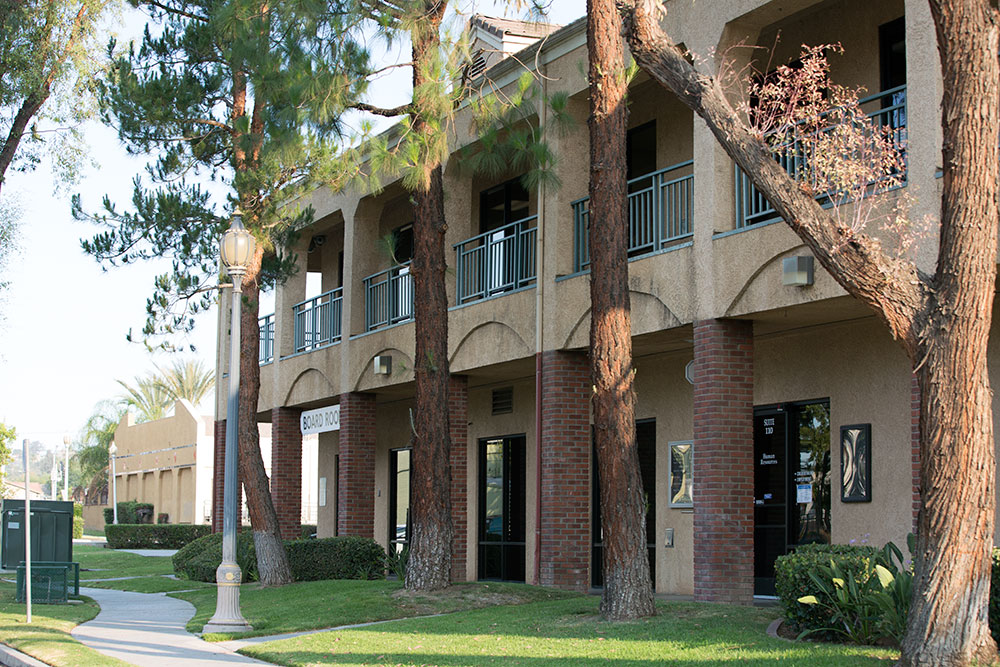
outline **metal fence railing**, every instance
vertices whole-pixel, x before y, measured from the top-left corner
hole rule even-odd
[[[457,254],[456,289],[456,300],[458,304],[468,303],[526,286],[534,282],[536,278],[536,262],[537,214],[468,239],[454,246]]]
[[[274,345],[275,327],[274,314],[270,314],[259,318],[259,363],[262,364],[270,363],[274,357]]]
[[[409,262],[389,268],[364,278],[365,312],[365,330],[369,331],[411,319],[413,315],[413,285]]]
[[[294,334],[295,352],[309,351],[341,340],[342,318],[342,289],[338,288],[323,293],[313,298],[308,299],[293,306]]]

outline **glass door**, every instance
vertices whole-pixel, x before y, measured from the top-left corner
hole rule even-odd
[[[526,527],[525,478],[525,436],[520,435],[479,440],[479,580],[525,581],[525,531]]]
[[[390,450],[390,466],[389,531],[388,540],[390,553],[398,554],[409,545],[410,537],[410,500],[411,448]]]
[[[774,565],[776,558],[805,543],[830,543],[831,529],[830,422],[829,401],[822,400],[755,409],[754,421],[754,562],[756,595],[775,595]]]

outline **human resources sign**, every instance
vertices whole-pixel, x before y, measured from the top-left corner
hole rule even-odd
[[[332,431],[336,431],[340,429],[340,405],[338,404],[317,409],[302,412],[300,418],[301,434],[306,435]]]

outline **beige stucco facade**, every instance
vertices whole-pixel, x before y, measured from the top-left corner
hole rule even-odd
[[[671,180],[693,176],[689,232],[629,262],[639,420],[655,420],[655,488],[646,490],[655,510],[655,587],[662,593],[692,594],[694,560],[693,507],[670,507],[670,444],[694,440],[692,383],[685,374],[693,357],[693,325],[700,321],[733,318],[753,323],[753,403],[762,407],[820,401],[829,406],[831,500],[829,533],[833,541],[903,542],[913,525],[912,394],[910,366],[902,351],[872,314],[848,296],[818,264],[812,286],[782,285],[782,259],[810,255],[796,235],[778,219],[744,225],[737,221],[735,168],[701,120],[641,73],[631,86],[630,128],[655,122],[655,169],[683,165],[668,173]],[[542,185],[529,192],[525,212],[534,217],[534,282],[479,300],[458,304],[455,251],[448,251],[449,353],[452,373],[468,378],[468,439],[452,446],[467,449],[467,522],[454,528],[467,536],[466,579],[479,577],[480,486],[479,449],[482,439],[524,435],[525,569],[528,582],[536,579],[538,447],[536,355],[550,351],[585,352],[589,333],[589,274],[575,262],[574,202],[586,196],[588,177],[587,93],[583,73],[586,54],[584,26],[579,21],[555,33],[518,60],[538,68],[547,94],[566,92],[575,127],[565,134],[550,133],[559,185]],[[369,327],[365,279],[392,266],[379,241],[413,219],[406,195],[396,182],[378,194],[317,191],[310,199],[317,222],[302,231],[298,273],[276,290],[275,356],[262,364],[259,420],[269,422],[272,408],[313,408],[337,403],[342,393],[373,393],[377,405],[373,532],[383,546],[390,540],[390,451],[408,446],[413,392],[414,324],[410,321]],[[901,18],[905,25],[905,123],[908,139],[907,195],[914,219],[935,219],[939,203],[940,119],[937,112],[941,86],[934,33],[925,1],[797,0],[668,1],[666,20],[671,36],[691,50],[701,66],[714,71],[753,62],[761,69],[796,58],[801,44],[842,44],[844,54],[831,56],[834,83],[880,92],[880,26]],[[482,193],[512,177],[485,179],[460,170],[458,149],[470,143],[468,115],[461,111],[445,176],[447,249],[481,233]],[[296,349],[292,306],[306,300],[306,273],[320,273],[323,292],[342,287],[342,336],[311,349]],[[871,423],[872,502],[848,503],[840,501],[840,426]],[[320,536],[336,533],[338,432],[319,435],[318,477],[322,479],[317,521]],[[507,414],[492,414],[491,399],[497,388],[513,389],[513,409]],[[522,66],[507,60],[488,72],[500,84],[514,81]],[[933,261],[936,241],[930,233],[913,250],[923,269]],[[392,356],[392,374],[376,375],[372,368],[377,355]],[[991,347],[992,369],[1000,368],[1000,342]],[[225,419],[225,403],[219,398],[216,418]]]

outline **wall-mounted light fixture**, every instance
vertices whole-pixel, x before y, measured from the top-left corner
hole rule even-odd
[[[813,284],[814,280],[814,258],[809,255],[805,256],[785,257],[782,262],[782,284],[786,286],[809,286]]]
[[[684,374],[685,378],[690,384],[694,385],[694,360],[690,360],[686,365],[684,370]]]
[[[391,374],[392,357],[389,355],[376,355],[373,360],[373,364],[374,374],[387,376]]]

